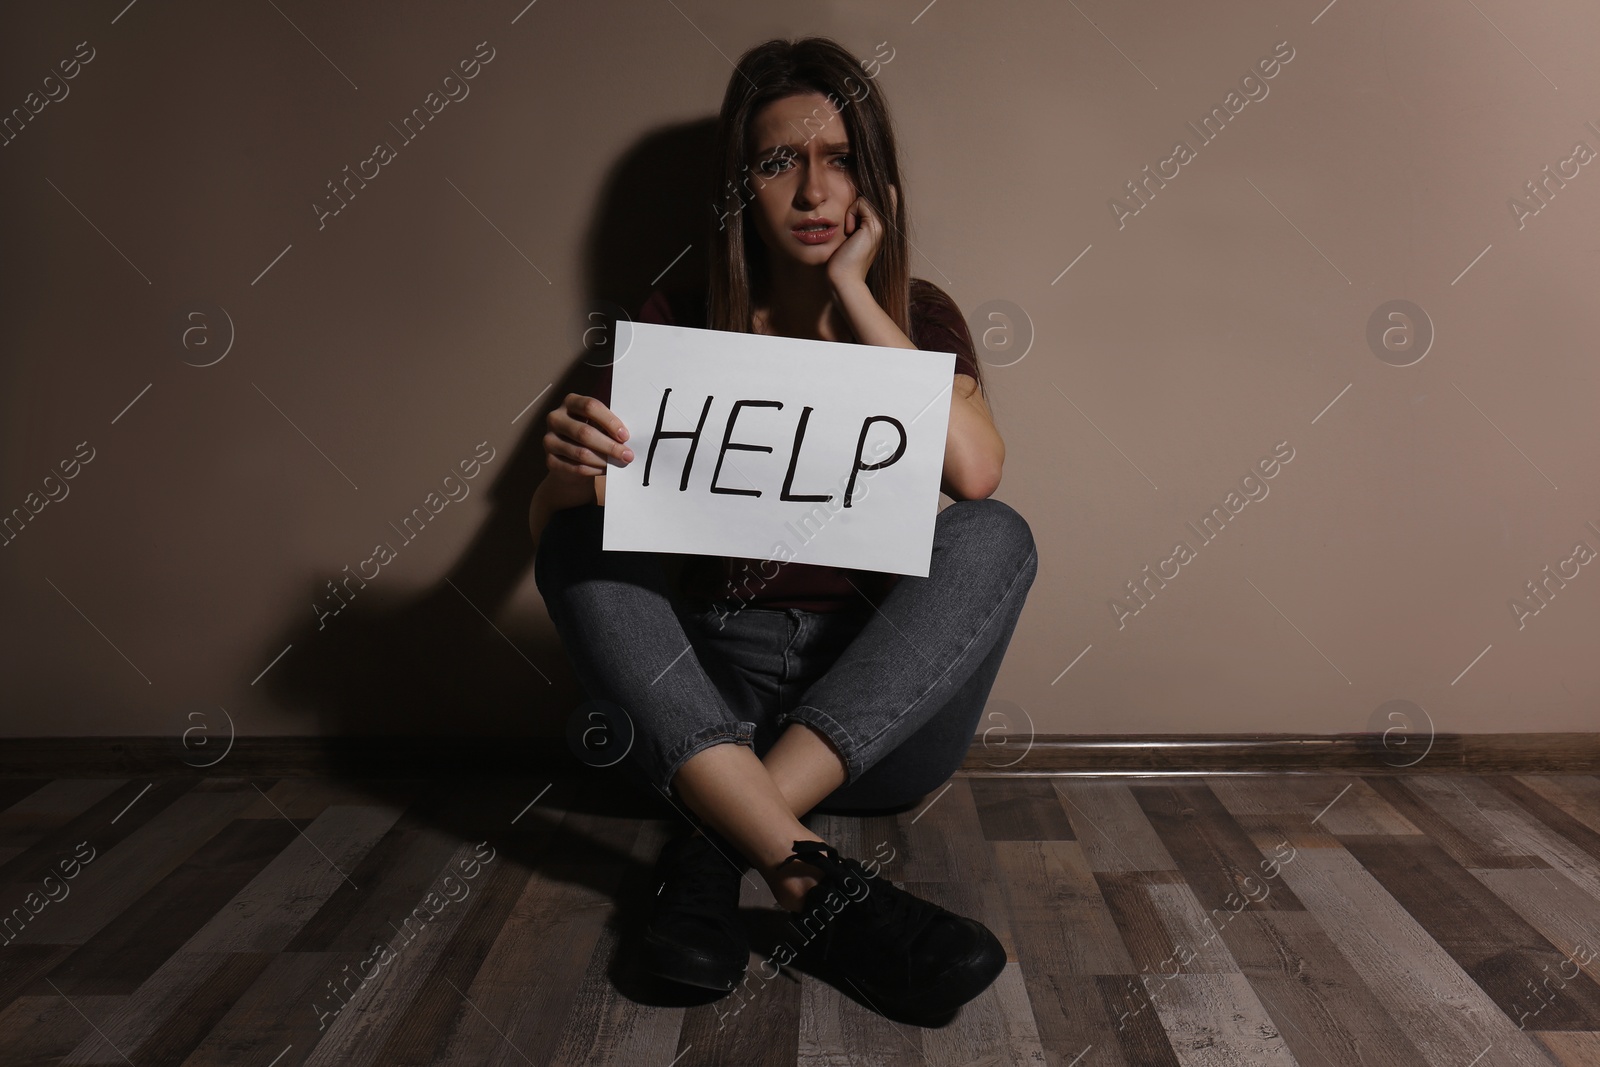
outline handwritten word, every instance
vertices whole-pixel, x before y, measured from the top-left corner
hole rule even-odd
[[[734,204],[719,213],[718,230],[725,229],[727,217],[736,214],[754,199],[754,193],[749,187],[750,164],[744,163],[741,168],[745,175],[738,190],[731,179],[727,181],[723,196],[724,204]],[[852,85],[855,79],[847,77],[843,83],[845,92],[849,99],[841,101],[831,92],[826,95],[826,106],[842,114],[849,103],[864,100],[870,95],[870,86],[862,85],[859,97]],[[860,64],[870,83],[894,57],[897,51],[891,47],[888,58],[882,58],[881,49],[889,42],[885,41],[877,44],[873,59],[861,60]],[[802,144],[808,144],[826,126],[829,117],[820,104],[802,123],[810,130]],[[777,176],[768,165],[772,160],[764,160],[758,166],[760,176],[769,180]],[[764,189],[766,182],[759,181],[759,187]]]
[[[1508,207],[1518,224],[1518,231],[1525,228],[1527,219],[1538,215],[1555,198],[1555,191],[1565,187],[1565,180],[1572,180],[1581,173],[1581,167],[1596,158],[1596,151],[1581,140],[1574,144],[1570,157],[1557,161],[1555,174],[1547,163],[1542,169],[1542,177],[1536,177],[1525,183],[1524,190],[1528,202],[1518,200],[1515,196],[1508,198]],[[1600,129],[1591,118],[1587,124],[1600,135]],[[1556,190],[1549,188],[1553,181]]]
[[[1249,103],[1263,101],[1271,91],[1263,79],[1271,80],[1281,71],[1280,62],[1285,64],[1293,60],[1296,53],[1286,40],[1274,46],[1274,52],[1258,60],[1255,66],[1262,78],[1248,72],[1238,81],[1244,96],[1230,90],[1224,98],[1222,106],[1216,106],[1201,121],[1202,130],[1187,122],[1202,147],[1214,140]],[[1125,228],[1127,219],[1142,212],[1159,189],[1165,188],[1166,180],[1173,180],[1182,172],[1181,168],[1197,158],[1197,152],[1181,139],[1174,144],[1172,154],[1155,165],[1159,173],[1152,173],[1150,164],[1143,168],[1144,178],[1137,183],[1130,179],[1125,185],[1133,200],[1133,206],[1116,196],[1108,198],[1108,205],[1120,231]],[[1171,165],[1171,174],[1166,168]]]
[[[1555,596],[1558,590],[1565,588],[1566,582],[1575,578],[1581,573],[1581,567],[1596,558],[1597,552],[1584,541],[1579,540],[1575,544],[1571,555],[1555,564],[1555,571],[1548,563],[1543,569],[1544,578],[1527,581],[1525,588],[1532,604],[1513,597],[1508,600],[1511,611],[1519,623],[1518,630],[1525,628],[1527,618],[1539,614]],[[1596,528],[1593,522],[1587,522],[1588,527],[1600,535],[1600,528]],[[1567,573],[1567,566],[1571,566],[1571,573]]]
[[[1156,976],[1165,982],[1176,978],[1181,971],[1197,954],[1186,946],[1175,945],[1171,954],[1159,964]],[[1273,858],[1264,860],[1259,864],[1266,879],[1276,878],[1284,866],[1293,861],[1298,852],[1285,840],[1274,847]],[[1238,899],[1238,907],[1230,906],[1221,926],[1225,926],[1250,903],[1258,903],[1270,896],[1270,887],[1263,884],[1261,896],[1254,896],[1247,884],[1255,881],[1251,876],[1243,879],[1245,886],[1245,899],[1230,891],[1224,903]],[[1127,1020],[1140,1013],[1145,1008],[1153,1005],[1160,993],[1145,984],[1142,989],[1131,980],[1127,983],[1129,990],[1144,998],[1130,1011],[1121,1013],[1118,1022],[1119,1029],[1127,1029]],[[1211,919],[1222,911],[1214,907],[1205,920],[1211,928],[1211,932],[1201,944],[1201,948],[1220,935],[1221,929]],[[1170,975],[1159,969],[1176,960],[1177,964]],[[1141,970],[1150,973],[1148,965]],[[1283,855],[1286,848],[1289,855]]]
[[[357,191],[349,186],[353,180],[361,190],[381,173],[381,168],[397,158],[397,151],[388,141],[382,141],[374,147],[372,156],[357,164],[357,173],[352,173],[348,163],[343,169],[346,175],[337,186],[333,179],[326,183],[337,206],[330,209],[321,202],[315,202],[312,206],[319,222],[318,231],[325,229],[326,219],[340,214],[348,204],[340,189],[353,201]],[[430,91],[423,101],[423,105],[412,109],[411,114],[401,120],[405,130],[390,124],[403,139],[401,145],[409,144],[450,102],[464,101],[470,93],[470,88],[452,73],[443,78],[442,87],[446,97],[440,97],[437,91]],[[474,53],[475,59],[462,59],[458,64],[464,79],[471,80],[481,72],[479,61],[486,64],[495,58],[496,52],[490,47],[487,56],[483,51],[489,44],[485,41],[478,44]],[[372,172],[368,175],[363,168],[371,164]]]
[[[40,96],[38,91],[30,91],[24,99],[23,106],[14,108],[0,122],[0,147],[8,146],[50,103],[64,101],[70,93],[70,88],[52,73],[45,76],[42,82],[44,97]],[[80,63],[87,64],[95,58],[96,52],[85,40],[77,45],[72,59],[65,59],[58,62],[62,78],[69,80],[76,77],[81,70]],[[16,131],[11,130],[15,124]]]
[[[7,945],[19,936],[28,923],[48,905],[66,899],[70,892],[67,882],[76,877],[83,867],[94,860],[97,854],[96,850],[86,841],[76,846],[72,857],[58,861],[59,879],[55,874],[47,875],[43,880],[41,887],[44,895],[32,890],[25,897],[22,905],[13,909],[10,913],[0,918],[0,937]],[[89,854],[84,855],[85,848]]]
[[[1156,582],[1158,590],[1166,587],[1165,579],[1175,579],[1181,572],[1181,567],[1197,558],[1196,550],[1186,542],[1180,541],[1174,545],[1171,555],[1157,564],[1157,573],[1152,573],[1148,563],[1142,568],[1146,576],[1136,585],[1134,581],[1125,582],[1126,588],[1133,598],[1132,605],[1120,599],[1110,599],[1108,604],[1121,629],[1125,628],[1127,618],[1139,614],[1157,594],[1150,587],[1150,581]],[[1239,482],[1244,498],[1232,491],[1202,519],[1199,529],[1191,522],[1186,524],[1203,546],[1220,535],[1227,522],[1244,510],[1248,503],[1266,499],[1271,489],[1250,471]],[[1271,456],[1259,460],[1255,468],[1264,479],[1271,479],[1279,473],[1279,461],[1286,464],[1294,458],[1295,452],[1288,442],[1277,443]],[[1170,574],[1165,569],[1169,564],[1173,568]]]
[[[864,899],[871,893],[871,887],[849,875],[840,882],[846,887],[846,895],[843,899],[831,886],[821,899],[820,904],[807,916],[796,915],[788,920],[790,926],[803,937],[798,948],[785,937],[771,953],[758,964],[757,969],[770,968],[772,973],[763,976],[763,981],[757,992],[778,976],[781,967],[792,962],[803,948],[821,934],[831,920],[843,911],[848,903]],[[719,1030],[725,1026],[727,1018],[738,1014],[747,1004],[743,990],[749,986],[751,977],[748,973],[745,980],[735,992],[740,999],[739,1008],[726,1012],[718,1010]],[[882,865],[876,857],[862,864],[869,879],[877,879]],[[859,894],[849,886],[852,880],[858,884]],[[894,851],[891,847],[891,855],[881,862],[887,863],[894,858]],[[886,842],[877,847],[881,850]]]
[[[358,574],[350,574],[349,564],[341,569],[347,574],[339,587],[331,579],[326,582],[332,601],[338,606],[326,609],[314,602],[312,608],[319,622],[318,630],[325,629],[327,619],[340,613],[355,596],[357,591],[350,588],[351,581],[358,582],[361,589],[365,589],[366,581],[377,578],[383,567],[398,557],[398,551],[387,541],[376,546],[373,555],[357,565]],[[390,524],[404,539],[403,546],[416,539],[428,523],[453,501],[460,502],[470,495],[470,488],[452,473],[445,476],[442,483],[446,497],[441,497],[437,491],[430,491],[424,499],[423,505],[413,508],[411,514],[402,520],[403,530]],[[485,440],[475,447],[475,459],[459,461],[458,466],[464,478],[470,480],[481,472],[480,461],[485,464],[493,460],[497,452]],[[368,563],[373,565],[372,573],[368,574],[361,568]]]
[[[1595,958],[1596,952],[1580,941],[1574,950],[1573,954],[1558,964],[1558,970],[1562,971],[1562,980],[1558,981],[1557,988],[1565,988],[1566,982],[1577,978],[1581,968]],[[1547,976],[1537,987],[1531,979],[1526,983],[1533,992],[1535,999],[1539,1001],[1539,1006],[1531,1011],[1520,1011],[1518,1015],[1518,1029],[1525,1029],[1527,1020],[1536,1015],[1556,999],[1556,991],[1549,988],[1551,977]],[[1564,968],[1569,963],[1574,966],[1574,971],[1569,975],[1564,973]],[[1546,1000],[1540,989],[1541,985],[1550,995]],[[1548,971],[1550,966],[1544,965],[1541,970]]]
[[[431,889],[403,920],[404,930],[394,927],[406,940],[403,944],[396,939],[397,949],[382,941],[377,942],[370,955],[358,963],[358,975],[350,975],[340,980],[340,985],[352,998],[379,976],[382,968],[398,957],[399,952],[418,936],[409,930],[414,925],[420,931],[451,903],[464,901],[470,894],[470,888],[464,883],[476,877],[495,857],[495,850],[490,846],[486,858],[482,852],[488,843],[484,841],[475,846],[473,858],[462,858],[457,862],[464,880],[458,880],[454,874],[444,875],[437,889]],[[339,1004],[338,1008],[325,1010],[313,1002],[312,1007],[318,1018],[320,1030],[325,1029],[329,1020],[337,1017],[348,1004],[330,979],[326,984]],[[352,978],[359,979],[353,991],[349,984]],[[370,975],[362,969],[372,964]],[[347,964],[341,971],[348,972],[351,967]]]
[[[13,508],[10,514],[0,521],[0,547],[6,547],[19,536],[21,531],[50,503],[63,501],[70,493],[69,487],[52,473],[43,477],[42,486],[45,495],[42,499],[36,491],[30,491],[24,499],[22,507]],[[97,453],[85,440],[79,443],[72,458],[58,461],[61,477],[69,481],[77,476],[81,469],[80,463],[85,464],[92,461]]]
[[[908,441],[904,424],[890,415],[871,415],[863,420],[844,494],[843,507],[850,508],[857,474],[862,471],[877,470],[895,463],[904,454]],[[651,468],[658,443],[663,439],[688,439],[690,446],[682,470],[679,491],[687,491],[695,453],[715,396],[707,395],[696,429],[692,431],[663,431],[662,426],[671,391],[669,386],[663,393],[657,419],[648,450],[642,485],[648,487]],[[734,402],[730,410],[709,489],[714,494],[761,496],[762,490],[727,487],[718,484],[722,467],[729,450],[773,452],[773,446],[735,442],[731,441],[734,425],[744,407],[769,407],[781,410],[784,405],[781,401],[740,399]],[[793,483],[805,432],[813,407],[804,406],[797,422],[787,472],[779,499],[786,501],[832,501],[831,494],[792,494]],[[873,464],[863,464],[863,451],[870,426],[879,422],[887,423],[895,429],[900,439],[897,448],[889,458]]]

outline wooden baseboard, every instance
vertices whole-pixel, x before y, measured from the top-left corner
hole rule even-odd
[[[1444,734],[1410,738],[1387,747],[1378,734],[1290,735],[1040,735],[1031,739],[990,734],[975,740],[958,774],[967,777],[1017,777],[1057,775],[1161,775],[1267,773],[1600,773],[1600,733]],[[416,736],[355,737],[237,737],[229,748],[219,740],[187,748],[176,736],[90,738],[15,738],[0,740],[0,777],[121,777],[174,776],[301,777],[318,776],[371,778],[559,775],[584,769],[561,738],[476,738]]]
[[[1600,733],[1441,734],[1404,737],[1354,733],[1325,735],[1042,735],[1032,739],[976,739],[960,771],[969,776],[1207,774],[1285,772],[1382,774],[1451,773],[1564,773],[1591,774],[1600,772]]]

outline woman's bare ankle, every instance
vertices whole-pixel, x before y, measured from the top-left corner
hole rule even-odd
[[[769,858],[759,866],[777,904],[786,910],[796,912],[803,910],[806,892],[821,881],[823,873],[819,868],[796,857],[791,847],[785,850],[782,858]],[[811,840],[825,843],[813,833],[795,840]]]
[[[811,865],[800,861],[784,864],[779,868],[767,869],[762,872],[777,904],[785,910],[796,912],[803,910],[806,891],[820,882],[821,872]]]

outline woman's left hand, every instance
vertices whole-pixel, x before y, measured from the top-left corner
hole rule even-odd
[[[844,223],[846,239],[830,256],[826,268],[830,281],[836,288],[848,283],[863,282],[882,245],[885,229],[884,221],[866,199],[858,195],[847,211]],[[897,188],[892,183],[889,187],[891,198],[890,215],[897,211],[898,197]]]

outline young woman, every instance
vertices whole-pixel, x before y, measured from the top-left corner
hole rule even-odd
[[[571,394],[550,414],[544,442],[549,473],[531,503],[537,582],[586,692],[624,708],[636,733],[627,763],[697,825],[662,848],[644,943],[645,966],[656,975],[730,991],[745,975],[750,947],[738,914],[741,878],[752,864],[780,906],[796,913],[794,934],[772,962],[800,960],[848,980],[870,1006],[893,1018],[936,1026],[994,981],[1006,959],[991,930],[898,888],[880,869],[881,851],[866,862],[843,856],[799,821],[806,813],[907,811],[954,774],[966,753],[1038,564],[1027,521],[991,496],[1000,480],[1005,447],[989,413],[968,331],[949,296],[909,274],[906,214],[893,131],[882,91],[847,51],[827,38],[768,41],[741,57],[724,96],[717,136],[726,200],[712,211],[712,273],[704,300],[653,293],[640,318],[686,326],[957,353],[941,488],[955,502],[937,514],[927,578],[691,555],[674,581],[667,556],[601,550],[605,470],[634,461],[628,430],[599,397]]]

